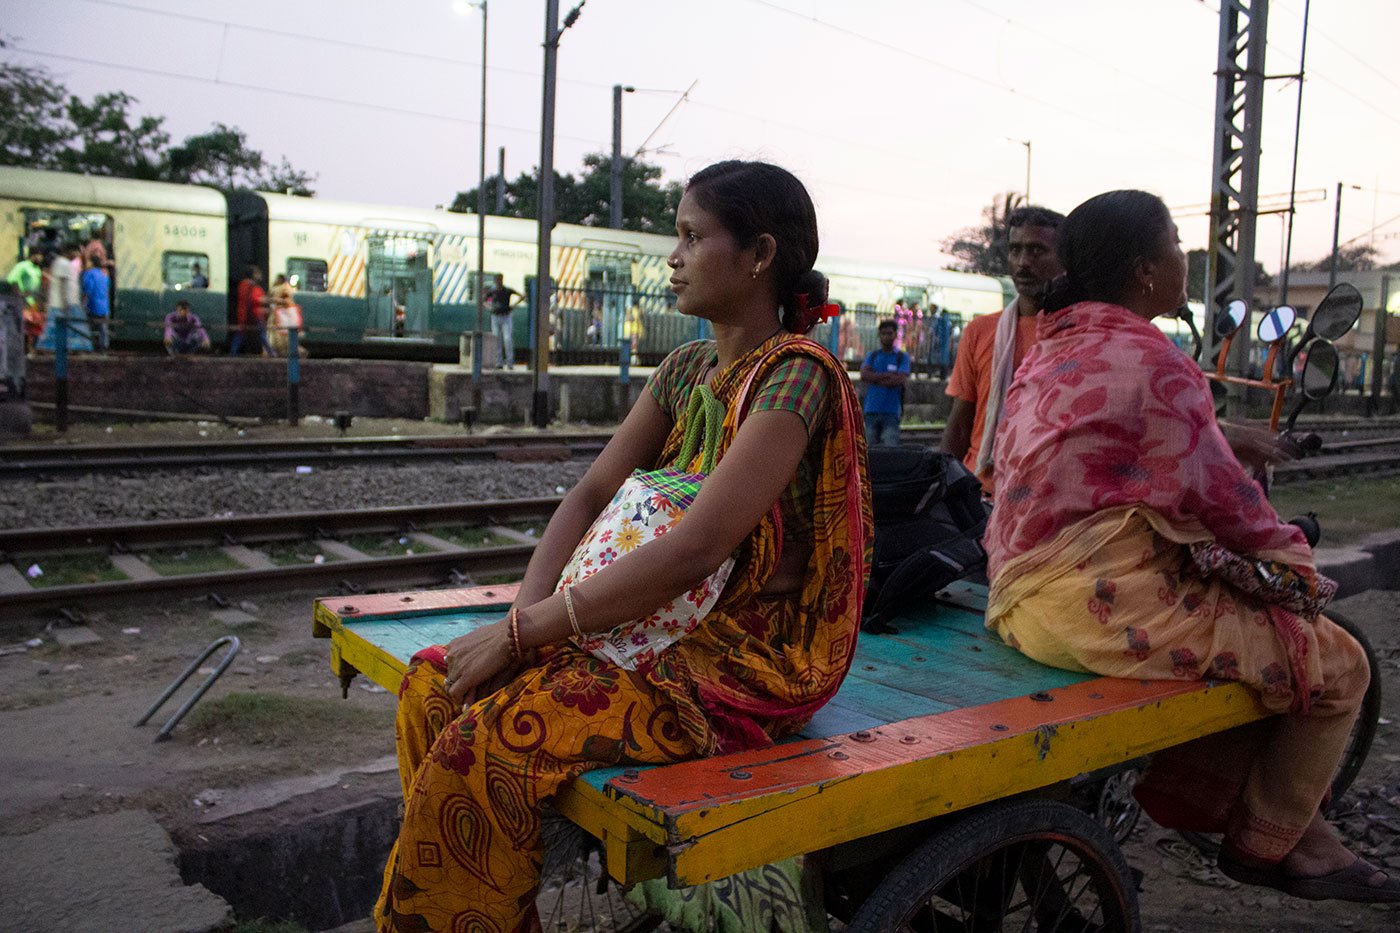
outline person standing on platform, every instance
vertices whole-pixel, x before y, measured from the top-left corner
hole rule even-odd
[[[6,278],[7,282],[13,285],[25,304],[23,311],[23,326],[26,350],[30,348],[43,329],[44,320],[43,267],[43,252],[38,249],[29,249],[26,259],[22,260],[11,269]]]
[[[192,313],[189,301],[182,299],[175,303],[175,309],[164,318],[164,345],[168,354],[172,356],[209,352],[211,345],[209,337],[198,317]]]
[[[267,339],[266,322],[268,311],[268,298],[263,286],[263,275],[261,269],[255,265],[248,265],[245,278],[238,284],[236,302],[236,330],[230,342],[229,356],[237,356],[245,340],[258,343],[268,356],[277,356]]]
[[[87,260],[88,267],[82,274],[80,284],[83,306],[87,315],[93,338],[94,348],[101,352],[105,352],[109,349],[110,341],[109,322],[110,314],[110,279],[107,271],[96,255],[88,255]]]
[[[498,368],[509,370],[514,361],[513,326],[512,308],[524,297],[520,293],[505,285],[501,274],[495,274],[494,279],[494,286],[485,293],[485,298],[490,304],[492,319],[492,330],[497,339],[498,349]]]
[[[82,306],[78,277],[73,267],[79,253],[78,244],[68,243],[54,256],[49,267],[48,313],[44,330],[36,345],[37,349],[53,352],[57,345],[57,326],[59,319],[67,322],[66,347],[69,352],[85,352],[93,350],[91,335]]]
[[[952,338],[952,320],[946,309],[932,304],[929,311],[933,315],[930,327],[931,340],[930,357],[931,373],[936,374],[937,379],[947,379],[952,360],[951,348]]]
[[[895,347],[898,324],[891,318],[880,323],[877,330],[881,348],[867,355],[862,365],[859,379],[867,384],[863,407],[866,438],[868,446],[883,445],[897,446],[900,442],[900,420],[902,412],[904,386],[908,379],[911,367],[910,356]]]
[[[953,401],[943,438],[942,451],[962,459],[965,465],[981,479],[985,494],[993,493],[992,444],[1005,394],[1026,351],[1036,342],[1036,316],[1049,283],[1064,271],[1056,252],[1058,231],[1064,215],[1041,207],[1024,207],[1013,210],[1008,219],[1009,261],[1017,296],[1000,314],[974,318],[964,328],[946,393]]]

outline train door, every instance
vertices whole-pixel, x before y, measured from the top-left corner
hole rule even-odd
[[[601,343],[605,346],[616,347],[618,341],[626,337],[626,316],[634,294],[632,257],[628,255],[590,251],[587,262],[587,276],[585,288],[588,308]]]
[[[432,273],[429,255],[430,241],[425,238],[397,235],[372,235],[367,238],[366,291],[368,305],[367,336],[385,338],[426,338],[432,307]]]

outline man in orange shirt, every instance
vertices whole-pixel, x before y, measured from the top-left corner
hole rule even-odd
[[[1018,296],[998,315],[985,315],[965,325],[946,391],[953,403],[942,441],[942,450],[960,458],[979,477],[988,496],[993,492],[994,480],[991,474],[991,446],[1005,393],[1015,371],[1029,347],[1036,342],[1036,325],[1042,297],[1051,280],[1064,273],[1056,251],[1058,228],[1064,217],[1060,214],[1041,207],[1021,207],[1008,216],[1009,263]]]

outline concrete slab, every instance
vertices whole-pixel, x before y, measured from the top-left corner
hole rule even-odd
[[[198,823],[210,823],[251,812],[273,808],[295,797],[338,785],[347,774],[378,774],[397,770],[397,756],[389,755],[367,763],[312,775],[295,777],[264,784],[226,791],[213,791],[217,802],[201,813]]]
[[[265,555],[242,545],[228,545],[220,548],[221,552],[245,567],[258,570],[274,569],[277,565]]]
[[[162,576],[154,570],[136,555],[132,554],[118,554],[110,556],[110,561],[115,568],[132,580],[147,580],[158,579]]]
[[[0,909],[6,929],[60,931],[67,933],[104,933],[133,924],[146,933],[203,933],[223,928],[233,918],[229,904],[200,885],[185,886],[180,879],[175,846],[151,814],[145,811],[128,810],[55,824],[26,836],[0,837]]]
[[[491,534],[500,537],[519,543],[533,545],[538,543],[539,539],[538,535],[532,536],[508,527],[500,526],[491,526],[487,529]]]
[[[211,611],[210,618],[232,627],[237,627],[258,621],[255,616],[236,608],[228,608]]]
[[[463,552],[469,549],[432,534],[423,532],[414,532],[408,536],[414,540],[438,552]]]
[[[21,571],[11,563],[0,563],[0,595],[26,592],[31,589],[29,582]]]
[[[329,539],[317,539],[317,545],[324,553],[333,555],[342,559],[357,560],[366,559],[370,556],[342,542]]]
[[[100,643],[103,641],[102,637],[90,629],[84,626],[53,627],[51,634],[60,646],[64,648],[71,648]]]

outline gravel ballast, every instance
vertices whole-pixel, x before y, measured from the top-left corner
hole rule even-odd
[[[290,468],[273,471],[253,469],[151,473],[132,478],[91,475],[53,482],[13,481],[0,485],[0,525],[12,529],[325,510],[336,510],[560,495],[579,481],[589,466],[585,460],[551,463],[492,463],[442,464],[390,467],[379,465],[320,467],[300,473]]]

